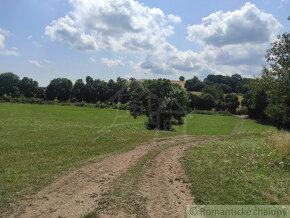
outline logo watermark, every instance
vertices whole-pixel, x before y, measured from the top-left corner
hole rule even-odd
[[[188,205],[186,208],[186,217],[189,218],[205,217],[214,218],[271,218],[273,217],[290,218],[290,205]]]

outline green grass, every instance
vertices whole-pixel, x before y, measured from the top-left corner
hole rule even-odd
[[[225,141],[214,143],[210,145],[190,148],[187,153],[184,164],[186,171],[192,184],[191,189],[197,203],[202,204],[228,204],[232,205],[239,204],[254,205],[275,204],[290,204],[290,193],[289,189],[290,179],[290,172],[283,165],[279,155],[270,145],[264,142],[264,138],[256,134],[244,136],[235,136],[235,138]],[[246,130],[251,129],[246,124]],[[250,127],[255,124],[249,123]]]
[[[241,120],[240,118],[231,116],[208,115],[193,114],[189,114],[185,119],[184,125],[176,127],[177,131],[184,132],[188,134],[197,135],[228,135],[232,133],[232,131],[239,120]]]
[[[135,120],[130,115],[128,111],[122,111],[111,109],[102,109],[67,106],[45,105],[13,104],[4,103],[0,105],[0,212],[8,208],[10,203],[16,202],[21,198],[36,192],[70,169],[83,165],[87,163],[111,154],[123,152],[128,150],[143,143],[163,138],[184,135],[230,135],[240,118],[234,117],[226,117],[214,115],[207,115],[191,114],[186,117],[184,126],[176,127],[176,131],[171,132],[159,131],[150,131],[146,129],[144,123],[146,117],[140,117]],[[246,120],[244,125],[249,132],[254,131],[258,128],[263,128],[269,129],[251,121]]]

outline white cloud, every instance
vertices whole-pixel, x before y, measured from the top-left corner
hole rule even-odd
[[[275,37],[275,33],[281,28],[281,24],[270,14],[265,13],[258,9],[255,5],[250,3],[246,3],[241,9],[236,11],[223,13],[224,12],[220,11],[210,14],[209,16],[202,19],[202,24],[198,25],[193,25],[188,27],[188,39],[192,41],[196,41],[204,45],[212,45],[218,47],[226,45],[238,44],[247,43],[263,43],[271,41]]]
[[[101,62],[106,65],[110,68],[113,67],[115,67],[120,66],[118,67],[124,66],[124,64],[121,60],[117,59],[118,60],[112,60],[107,58],[103,58],[102,57]]]
[[[96,59],[92,57],[88,58],[93,62],[96,62]]]
[[[30,35],[26,38],[29,40],[32,39],[32,35]]]
[[[248,73],[243,69],[254,70],[263,63],[265,51],[281,26],[277,20],[271,15],[261,11],[253,4],[247,3],[241,9],[231,12],[216,12],[202,19],[202,24],[188,26],[188,40],[200,43],[204,49],[199,53],[190,50],[186,51],[181,51],[166,41],[174,32],[173,25],[181,22],[181,18],[172,14],[166,15],[161,9],[148,7],[135,0],[70,0],[73,9],[63,17],[53,21],[50,25],[45,28],[46,35],[53,41],[60,41],[70,47],[82,50],[106,50],[121,55],[134,55],[133,59],[127,61],[134,71],[149,74],[156,74],[160,75],[169,74],[180,74],[180,72],[194,72],[202,76],[211,73],[217,74],[239,72]],[[102,57],[101,62],[109,67],[124,66],[120,58],[113,60]],[[97,60],[93,58],[89,59],[93,62]]]
[[[166,37],[174,33],[173,26],[169,25],[163,12],[157,8],[149,8],[134,0],[70,0],[73,9],[69,14],[52,22],[51,25],[46,27],[46,34],[53,40],[61,41],[71,47],[77,48],[81,50],[97,50],[100,48],[114,51],[133,52],[137,52],[154,49],[161,41],[165,41]],[[171,15],[172,20],[178,21],[178,17]]]
[[[37,67],[41,67],[41,66],[37,60],[28,60],[29,63]]]
[[[5,47],[4,40],[5,42],[5,36],[3,34],[2,35],[0,31],[0,49],[6,48]]]
[[[47,59],[43,59],[44,62],[48,64],[52,64],[54,62]]]
[[[179,16],[174,16],[176,15],[169,14],[168,17],[169,20],[174,23],[181,23],[182,20],[181,19]]]
[[[71,47],[74,47],[81,50],[98,50],[98,47],[95,41],[95,38],[91,35],[85,34],[83,30],[80,28],[78,29],[75,25],[75,21],[68,16],[63,17],[65,18],[61,18],[52,22],[52,25],[45,28],[45,33],[50,36],[50,37],[53,41],[57,40],[61,41]]]
[[[10,36],[10,32],[1,28],[0,29],[0,55],[11,56],[17,56],[19,55],[17,51],[16,50],[18,49],[11,50],[7,49],[5,43],[6,37]],[[15,48],[14,46],[13,48]]]
[[[204,47],[202,52],[200,54],[200,58],[216,69],[226,72],[237,72],[238,67],[234,69],[231,67],[243,66],[243,70],[247,67],[248,71],[252,70],[252,73],[256,73],[256,69],[261,67],[261,65],[265,63],[264,58],[265,52],[270,45],[270,42],[274,40],[277,32],[282,26],[272,15],[261,11],[253,4],[247,3],[239,10],[224,13],[220,11],[214,13],[202,19],[202,23],[199,25],[193,25],[188,27],[188,40],[198,42]],[[238,71],[244,73],[244,71]]]

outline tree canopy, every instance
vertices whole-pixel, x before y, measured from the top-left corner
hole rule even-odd
[[[142,83],[141,82],[133,81],[130,85],[131,100],[130,107],[130,111],[131,115],[135,118],[142,115],[146,115],[148,119],[146,123],[147,128],[150,129],[171,130],[173,125],[181,125],[183,122],[183,117],[186,116],[188,103],[189,101],[188,93],[183,90],[179,85],[170,83],[170,80],[162,79],[156,80],[147,80]]]

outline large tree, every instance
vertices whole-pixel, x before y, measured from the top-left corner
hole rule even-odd
[[[20,94],[27,98],[29,98],[33,97],[37,94],[38,90],[38,82],[33,80],[33,79],[26,77],[23,78],[23,79],[19,81],[19,88]]]
[[[0,97],[4,95],[5,95],[9,96],[14,97],[18,96],[19,92],[19,87],[18,89],[19,83],[19,77],[16,75],[10,72],[6,73],[4,73],[0,74]]]
[[[278,40],[272,43],[272,49],[267,50],[266,57],[267,61],[271,63],[269,68],[263,68],[262,76],[261,85],[265,87],[269,106],[264,110],[269,119],[279,127],[283,127],[290,126],[290,33],[285,33],[279,36],[278,35]]]
[[[178,84],[172,84],[169,80],[163,79],[159,79],[157,80],[147,80],[143,82],[132,81],[130,85],[131,100],[130,107],[130,111],[131,115],[135,118],[138,116],[145,115],[148,117],[148,121],[146,123],[147,129],[152,129],[171,130],[173,125],[181,125],[183,122],[183,118],[187,112],[187,107],[189,100],[188,93],[183,90]]]
[[[199,80],[197,76],[192,77],[194,78],[185,81],[185,85],[184,86],[187,90],[188,91],[201,91],[204,86],[202,82]]]
[[[84,100],[85,98],[85,85],[82,79],[77,79],[79,80],[76,80],[73,86],[72,91],[72,96],[76,101],[80,102]]]
[[[73,85],[71,81],[71,80],[64,78],[56,78],[58,79],[53,79],[48,86],[46,90],[46,96],[48,100],[54,100],[56,99],[60,101],[66,101],[70,99],[71,97],[72,89]]]

